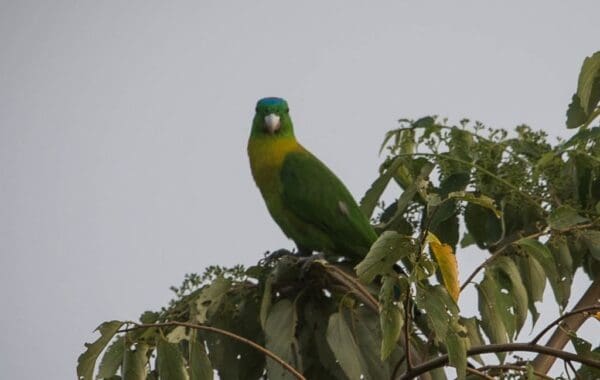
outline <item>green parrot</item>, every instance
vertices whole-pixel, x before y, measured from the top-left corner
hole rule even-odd
[[[330,256],[342,256],[354,261],[362,259],[367,253],[377,236],[368,219],[361,211],[349,191],[330,169],[300,144],[296,140],[287,102],[283,99],[269,96],[258,101],[248,144],[248,151],[252,175],[265,201],[270,214],[286,235],[296,243],[300,255],[310,255],[314,250]]]

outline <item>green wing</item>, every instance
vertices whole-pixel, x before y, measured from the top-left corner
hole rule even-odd
[[[368,220],[360,210],[352,196],[342,182],[326,166],[310,153],[306,152],[295,152],[287,155],[281,168],[282,196],[283,206],[297,218],[325,234],[333,242],[333,247],[310,247],[314,249],[331,249],[337,254],[347,256],[364,256],[377,237]]]

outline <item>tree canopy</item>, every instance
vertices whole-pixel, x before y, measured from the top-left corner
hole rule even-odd
[[[309,260],[292,255],[267,255],[254,266],[227,268],[209,266],[202,275],[188,274],[174,292],[174,300],[158,311],[145,311],[137,322],[113,320],[98,326],[99,338],[87,346],[78,361],[77,374],[82,379],[212,379],[216,371],[219,379],[408,379],[413,378],[446,379],[445,366],[455,367],[457,378],[544,378],[556,358],[566,363],[564,376],[600,378],[600,350],[598,337],[577,336],[577,330],[589,316],[600,317],[600,124],[593,125],[600,113],[600,51],[584,60],[576,91],[568,108],[566,126],[574,132],[570,138],[551,143],[545,133],[521,124],[509,132],[465,119],[456,124],[435,116],[400,120],[398,128],[387,133],[379,151],[385,154],[377,177],[360,202],[361,210],[372,219],[379,237],[363,261],[354,267],[343,259],[332,262],[320,257]],[[558,318],[528,341],[515,342],[528,318],[534,325],[539,317],[537,306],[548,284],[555,298]],[[463,288],[476,287],[479,315],[464,318],[458,305]],[[463,284],[459,283],[456,251],[469,249],[471,259],[481,263]],[[589,288],[582,294],[572,294],[573,275],[580,268],[589,276]],[[397,191],[392,202],[384,203],[381,196],[390,185]],[[509,354],[521,351],[537,353],[532,362]],[[497,361],[484,360],[484,353],[496,353]],[[578,298],[575,308],[566,311],[567,303]],[[563,350],[570,341],[577,352]]]

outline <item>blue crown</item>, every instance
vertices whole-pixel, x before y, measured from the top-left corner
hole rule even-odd
[[[257,106],[264,107],[282,105],[287,105],[287,103],[284,98],[272,97],[261,98],[257,103]]]

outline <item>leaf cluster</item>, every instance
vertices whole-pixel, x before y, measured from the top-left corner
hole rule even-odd
[[[467,120],[455,124],[431,115],[417,120],[400,119],[398,128],[387,133],[380,151],[386,152],[379,175],[361,201],[361,210],[372,219],[379,237],[361,263],[345,260],[305,259],[292,255],[270,255],[251,268],[210,268],[201,275],[187,275],[180,287],[172,287],[176,297],[161,311],[143,313],[139,322],[109,321],[97,328],[101,336],[79,358],[78,375],[83,379],[138,379],[211,379],[216,371],[220,379],[397,379],[422,375],[432,379],[446,379],[442,365],[454,366],[458,378],[465,379],[473,371],[504,378],[532,376],[537,368],[519,358],[511,362],[506,356],[529,317],[533,325],[540,315],[536,307],[549,283],[560,314],[570,300],[574,273],[581,268],[596,285],[600,278],[600,126],[592,126],[600,99],[600,52],[585,59],[575,95],[567,113],[567,127],[580,129],[568,140],[552,144],[545,133],[521,124],[510,132]],[[578,370],[582,376],[597,376],[600,360],[592,345],[571,332],[574,346],[587,365]],[[477,288],[479,315],[468,318],[460,313],[460,293],[469,284]],[[456,256],[458,249],[480,264],[462,286],[457,280],[462,255]],[[476,353],[496,351],[500,364],[485,363]],[[385,190],[394,183],[399,190],[390,203],[381,200]],[[541,351],[535,338],[528,348]]]

